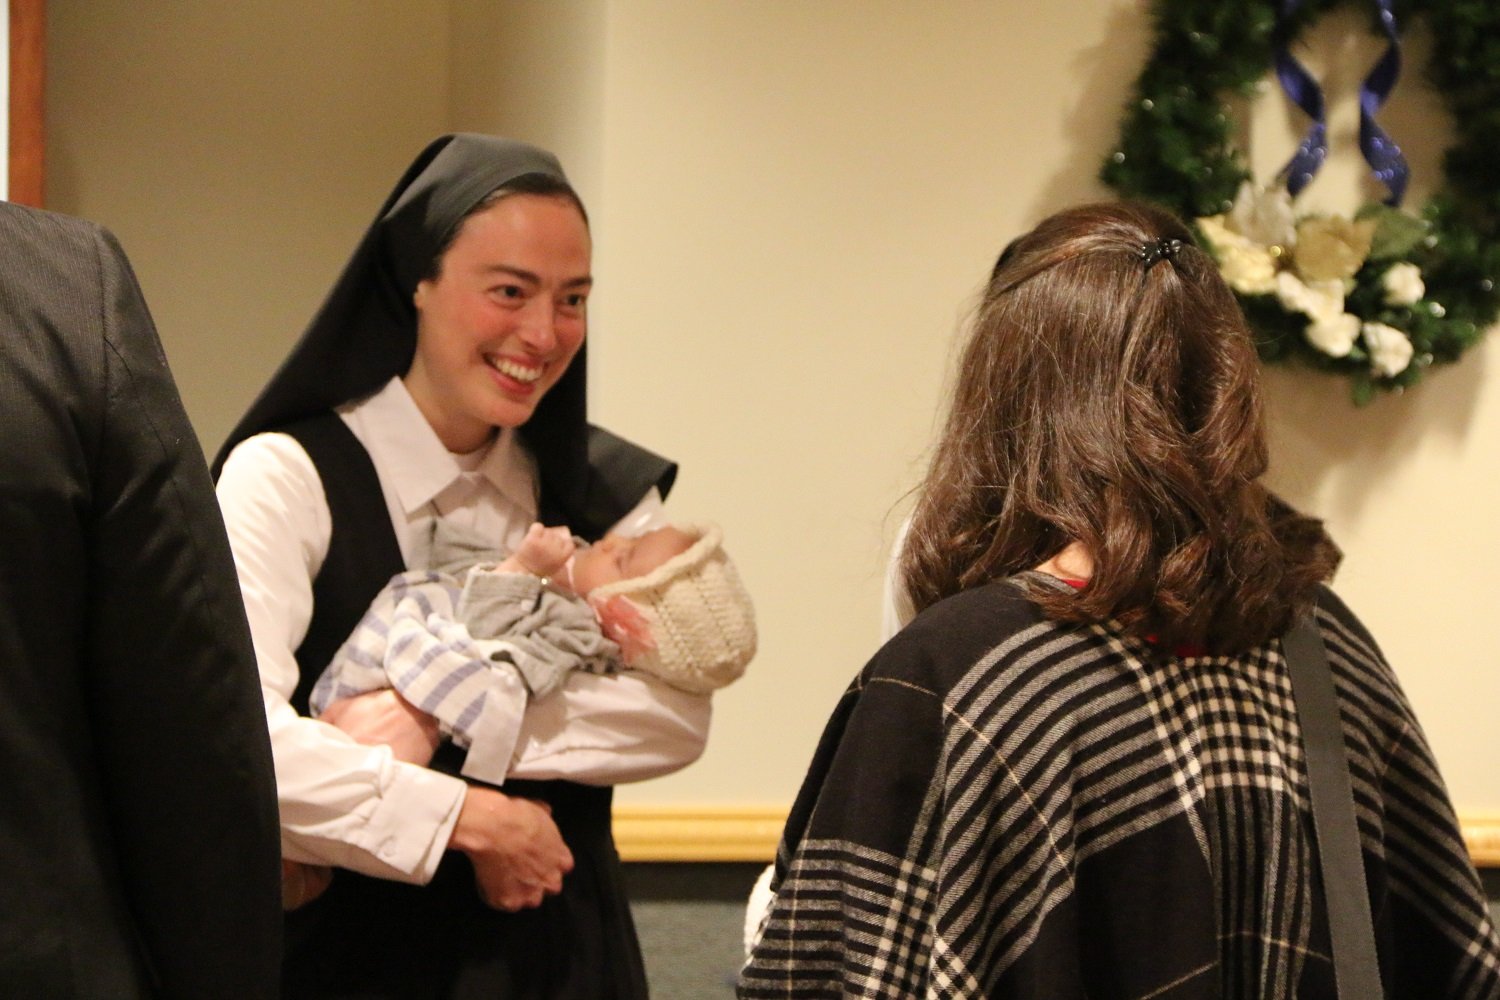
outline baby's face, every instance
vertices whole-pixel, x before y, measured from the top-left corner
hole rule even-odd
[[[643,576],[690,548],[696,540],[694,536],[673,527],[663,527],[635,537],[608,534],[597,543],[576,553],[572,561],[570,580],[573,591],[584,596],[599,586]]]

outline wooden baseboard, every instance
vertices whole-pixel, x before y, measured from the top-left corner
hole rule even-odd
[[[788,812],[787,807],[767,805],[737,806],[656,806],[622,804],[614,809],[614,834],[621,857],[627,861],[771,862]],[[1473,814],[1460,815],[1462,833],[1476,867],[1500,867],[1500,814]]]
[[[1500,814],[1459,814],[1460,824],[1467,847],[1476,867],[1485,868],[1500,868]]]
[[[624,861],[670,861],[771,862],[789,811],[786,806],[641,806],[619,804],[614,807],[613,828],[618,851]]]

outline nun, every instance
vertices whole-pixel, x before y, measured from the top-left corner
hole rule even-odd
[[[410,567],[436,518],[446,519],[513,549],[533,520],[565,525],[589,541],[614,528],[641,532],[664,522],[660,507],[677,471],[673,464],[586,422],[585,338],[592,279],[588,216],[554,156],[524,143],[460,133],[430,143],[401,177],[301,339],[234,430],[215,460],[214,472],[253,635],[276,766],[288,908],[283,984],[286,997],[644,998],[645,977],[610,828],[611,785],[670,772],[697,758],[707,737],[710,702],[641,674],[577,675],[538,712],[518,697],[511,724],[468,751],[504,754],[524,745],[528,769],[497,788],[461,779],[462,751],[442,740],[436,722],[389,690],[352,699],[319,720],[306,715],[310,686],[389,577]]]

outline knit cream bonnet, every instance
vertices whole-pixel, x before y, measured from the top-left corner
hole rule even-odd
[[[752,601],[722,546],[722,531],[717,525],[706,523],[675,526],[698,539],[686,550],[645,575],[597,587],[587,597],[606,623],[621,617],[609,611],[623,597],[639,614],[639,635],[609,635],[622,645],[628,666],[651,673],[679,689],[700,693],[711,692],[741,677],[755,651],[757,639]],[[606,626],[606,634],[619,630]]]

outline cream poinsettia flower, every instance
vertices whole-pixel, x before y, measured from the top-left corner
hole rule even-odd
[[[1290,311],[1299,312],[1315,320],[1344,313],[1345,287],[1342,281],[1335,280],[1307,283],[1290,271],[1281,271],[1276,276],[1276,295],[1282,306]]]
[[[1296,225],[1291,196],[1284,187],[1262,188],[1247,180],[1242,182],[1227,218],[1229,228],[1251,241],[1267,247],[1279,246],[1289,249],[1296,241]]]
[[[1225,214],[1204,217],[1199,217],[1196,221],[1199,230],[1216,253],[1232,245],[1243,245],[1246,241],[1228,227]]]
[[[1402,331],[1385,324],[1373,322],[1364,324],[1362,332],[1366,347],[1370,353],[1372,370],[1387,377],[1394,377],[1406,369],[1410,363],[1413,355],[1413,347],[1408,337]]]
[[[1219,263],[1221,273],[1228,284],[1236,290],[1245,294],[1270,294],[1276,290],[1277,259],[1268,247],[1257,243],[1231,230],[1225,223],[1225,215],[1198,218],[1198,227],[1212,248]]]
[[[1394,306],[1408,306],[1414,304],[1424,296],[1426,291],[1420,268],[1414,264],[1403,262],[1392,265],[1382,276],[1381,283],[1385,293],[1384,300],[1386,304]]]
[[[1361,331],[1361,321],[1356,315],[1341,312],[1315,318],[1306,326],[1305,333],[1309,341],[1315,348],[1332,357],[1344,357],[1349,354]]]
[[[1221,271],[1231,287],[1245,294],[1268,294],[1275,291],[1276,260],[1267,250],[1256,248],[1244,248],[1229,251],[1222,261]]]
[[[1373,220],[1354,221],[1343,217],[1307,217],[1297,224],[1296,245],[1292,258],[1296,271],[1306,282],[1351,279],[1368,257],[1376,225]]]

